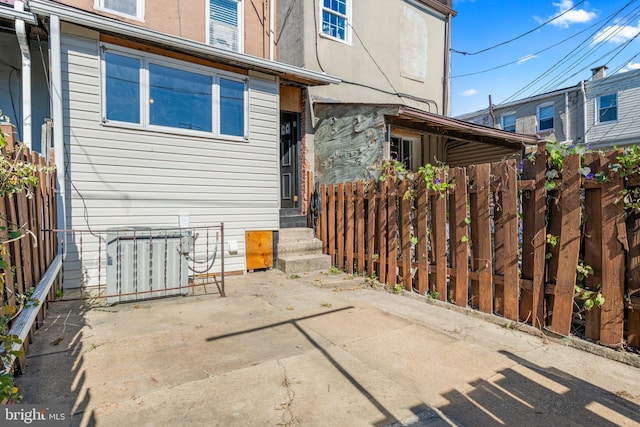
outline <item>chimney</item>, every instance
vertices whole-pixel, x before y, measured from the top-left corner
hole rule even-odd
[[[592,81],[600,79],[606,77],[606,70],[609,68],[605,65],[603,65],[591,69],[592,75]]]

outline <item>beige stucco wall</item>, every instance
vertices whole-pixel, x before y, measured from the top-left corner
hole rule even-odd
[[[343,84],[310,88],[312,97],[334,101],[362,103],[401,103],[432,112],[442,113],[446,18],[402,0],[368,0],[367,2],[353,1],[351,44],[347,44],[320,35],[317,40],[317,58],[315,42],[316,27],[314,18],[319,19],[319,11],[314,15],[310,1],[304,14],[305,52],[304,66],[341,77]],[[427,100],[423,102],[382,92],[380,90],[395,93],[403,93]],[[370,86],[381,90],[368,89],[362,85]]]
[[[61,3],[137,25],[187,39],[204,43],[206,39],[207,28],[208,0],[147,0],[144,3],[145,8],[143,21],[129,19],[100,10],[94,8],[95,0],[62,0]],[[269,4],[271,0],[244,0],[244,53],[260,57],[269,58]]]

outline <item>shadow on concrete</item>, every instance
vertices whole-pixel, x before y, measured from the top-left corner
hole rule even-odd
[[[23,397],[21,404],[57,404],[66,405],[71,416],[70,425],[96,426],[96,418],[93,409],[89,414],[85,413],[91,400],[91,390],[85,387],[86,373],[84,366],[84,353],[93,349],[83,347],[83,329],[86,325],[85,314],[91,307],[82,301],[51,302],[42,327],[37,331],[26,355],[26,366],[21,374],[15,379]],[[48,337],[45,343],[43,337]]]
[[[478,380],[470,383],[471,389],[463,393],[453,390],[443,395],[450,403],[439,408],[445,416],[460,425],[487,426],[510,425],[527,426],[558,426],[562,425],[587,426],[603,426],[636,425],[640,422],[640,406],[623,398],[625,392],[622,390],[614,394],[552,367],[541,367],[506,351],[499,351],[518,364],[514,367],[502,370],[489,380]],[[585,373],[598,368],[597,366],[584,366]]]
[[[268,329],[288,324],[293,326],[303,337],[325,357],[338,372],[382,414],[384,418],[373,425],[380,427],[396,425],[407,425],[401,422],[370,392],[343,366],[319,343],[310,336],[299,323],[299,322],[309,319],[333,314],[343,311],[355,308],[354,306],[348,306],[317,314],[301,317],[245,330],[227,334],[207,338],[207,341],[215,341],[244,334],[257,332]],[[434,412],[427,405],[411,408],[419,421],[422,414],[428,413],[433,419]]]

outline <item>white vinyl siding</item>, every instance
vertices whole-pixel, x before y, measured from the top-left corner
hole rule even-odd
[[[639,106],[640,94],[640,69],[602,79],[586,83],[587,103],[586,120],[587,142],[595,148],[602,148],[616,146],[621,147],[640,143],[640,110]],[[616,92],[617,120],[604,123],[598,122],[599,108],[598,97]]]
[[[243,52],[243,7],[242,0],[208,0],[208,43],[212,46],[238,52]]]
[[[65,153],[68,164],[66,180],[67,222],[69,228],[84,230],[103,230],[110,227],[139,226],[160,226],[177,227],[179,215],[189,215],[191,227],[216,225],[225,222],[225,241],[236,240],[239,244],[239,255],[225,256],[225,271],[245,270],[244,241],[246,229],[277,230],[279,225],[278,195],[278,87],[275,78],[248,76],[248,141],[244,143],[217,138],[212,135],[207,137],[169,133],[156,129],[104,126],[101,118],[100,59],[98,33],[93,39],[64,34],[62,42],[64,123]],[[70,287],[97,284],[96,262],[89,254],[97,249],[97,241],[92,244],[90,235],[86,235],[82,247],[84,263],[77,262],[80,249],[79,241],[68,241],[69,254],[65,263],[65,284]]]

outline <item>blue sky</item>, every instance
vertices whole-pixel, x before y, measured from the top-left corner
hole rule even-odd
[[[451,112],[453,116],[487,108],[490,94],[494,105],[574,85],[591,76],[590,68],[606,64],[608,75],[640,68],[640,0],[595,0],[591,1],[567,0],[454,0],[453,6],[458,14],[452,21],[451,86]],[[481,72],[495,67],[493,71]],[[486,52],[475,53],[489,48]]]

